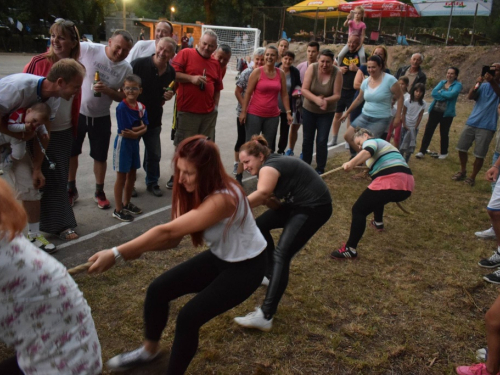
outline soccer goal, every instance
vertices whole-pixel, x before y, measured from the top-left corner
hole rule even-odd
[[[236,72],[237,60],[241,58],[245,59],[246,55],[252,57],[254,50],[259,47],[260,39],[260,30],[255,28],[243,28],[209,25],[202,25],[202,35],[205,30],[210,29],[216,33],[218,37],[218,44],[226,44],[230,46],[232,50],[232,56],[230,61],[228,64],[228,70]]]

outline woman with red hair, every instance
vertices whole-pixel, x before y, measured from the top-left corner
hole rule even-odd
[[[27,216],[21,205],[16,201],[12,190],[4,180],[0,179],[0,341],[15,348],[17,356],[0,362],[0,374],[18,375],[27,374],[68,374],[95,375],[100,374],[102,367],[100,346],[90,309],[80,290],[63,265],[44,251],[38,248],[21,234],[26,224]]]
[[[159,276],[148,288],[144,309],[145,331],[144,345],[133,351],[116,356],[107,363],[109,369],[119,370],[150,362],[158,355],[160,338],[167,323],[169,312],[169,302],[187,294],[198,293],[179,311],[167,374],[184,374],[197,350],[200,328],[210,320],[245,301],[259,286],[264,276],[266,261],[264,253],[266,242],[256,225],[243,190],[224,170],[216,144],[205,137],[198,135],[186,139],[178,146],[173,162],[175,167],[172,206],[172,222],[154,227],[139,237],[123,245],[99,252],[89,259],[93,264],[88,272],[104,272],[112,266],[119,257],[128,260],[137,259],[143,252],[175,248],[185,235],[191,235],[194,246],[199,246],[205,241],[210,249],[203,252]]]

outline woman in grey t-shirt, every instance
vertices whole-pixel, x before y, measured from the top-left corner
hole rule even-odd
[[[270,280],[264,303],[253,312],[244,317],[235,318],[236,322],[245,327],[269,331],[272,326],[273,316],[276,312],[278,304],[288,284],[290,262],[293,257],[328,220],[332,213],[332,200],[327,186],[314,169],[299,159],[270,153],[267,142],[263,136],[253,136],[251,140],[243,145],[240,149],[240,160],[248,172],[259,177],[257,190],[248,196],[250,207],[256,207],[260,205],[267,205],[270,209],[256,219],[257,225],[267,242],[266,252],[268,259],[267,276]],[[270,231],[278,228],[284,229],[276,247]]]

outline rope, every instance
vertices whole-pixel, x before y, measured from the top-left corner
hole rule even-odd
[[[88,263],[81,264],[73,268],[69,269],[68,268],[68,273],[72,276],[73,276],[79,273],[86,272],[90,267],[93,263],[94,262],[86,262]]]

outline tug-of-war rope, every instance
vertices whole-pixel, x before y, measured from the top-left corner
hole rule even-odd
[[[70,269],[68,269],[68,273],[72,276],[87,271],[93,263],[94,262],[87,262],[83,264],[82,264]],[[323,179],[326,176],[341,170],[343,170],[343,166],[341,166],[334,169],[324,173],[320,175]],[[405,213],[410,215],[414,214],[413,213],[407,210],[398,202],[397,201],[397,206]],[[353,168],[356,169],[362,169],[367,171],[368,169],[367,167],[363,166],[357,166]]]

